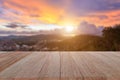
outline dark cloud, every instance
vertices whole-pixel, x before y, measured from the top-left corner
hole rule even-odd
[[[19,32],[15,31],[10,31],[0,30],[0,36],[4,36],[13,35],[25,35],[23,36],[30,35],[36,35],[38,33],[36,32],[31,32],[23,31]]]
[[[26,28],[27,26],[28,25],[24,25],[19,23],[10,23],[4,26],[7,26],[5,27],[12,28],[18,28],[18,27],[22,28]]]
[[[60,29],[56,29],[54,30],[47,31],[47,30],[33,31],[20,31],[22,32],[14,31],[10,31],[0,30],[0,36],[3,35],[25,35],[23,36],[29,35],[33,35],[46,34],[61,34],[62,30]]]
[[[80,34],[84,34],[97,35],[102,35],[102,33],[103,27],[97,27],[96,25],[92,24],[89,23],[84,21],[85,22],[80,23],[80,25],[78,27],[77,32]]]

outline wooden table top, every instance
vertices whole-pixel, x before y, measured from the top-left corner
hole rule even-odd
[[[120,80],[120,52],[0,52],[0,80]]]

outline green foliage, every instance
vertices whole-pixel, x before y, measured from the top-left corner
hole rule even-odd
[[[52,50],[55,46],[56,47],[58,48],[55,50],[60,51],[107,51],[111,50],[109,46],[105,40],[103,40],[103,38],[99,36],[85,35],[81,35],[74,37],[63,40],[60,42],[52,42],[51,44],[51,42],[46,45]]]
[[[111,45],[111,49],[114,50],[120,50],[120,25],[115,25],[117,26],[105,28],[103,31],[103,37],[109,44],[110,47]]]

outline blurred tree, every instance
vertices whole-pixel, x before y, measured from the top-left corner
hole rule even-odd
[[[110,43],[107,45],[110,45],[112,50],[120,50],[120,25],[116,25],[113,27],[108,27],[103,30],[103,35],[104,39],[108,41]]]

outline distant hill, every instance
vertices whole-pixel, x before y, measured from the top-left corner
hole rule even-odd
[[[80,35],[78,36],[72,37],[61,40],[63,39],[60,40],[62,41],[45,42],[47,43],[43,46],[47,46],[48,50],[64,51],[106,51],[110,50],[110,46],[108,45],[107,41],[103,40],[103,38],[99,36],[85,35]],[[38,49],[41,44],[39,43],[36,45],[36,46]]]
[[[36,35],[32,36],[13,36],[1,37],[0,39],[0,43],[4,45],[1,46],[1,50],[3,46],[4,48],[4,50],[8,50],[6,46],[7,44],[10,48],[10,50],[15,50],[14,51],[18,50],[23,51],[25,50],[30,51],[111,51],[115,50],[116,51],[115,47],[113,46],[115,45],[112,46],[111,42],[101,36],[85,35],[79,35],[71,37],[70,36],[68,37],[60,35]],[[16,48],[13,46],[17,45],[16,46]],[[12,44],[11,42],[12,40]],[[14,49],[12,48],[14,47]],[[118,48],[117,50],[119,50]]]

